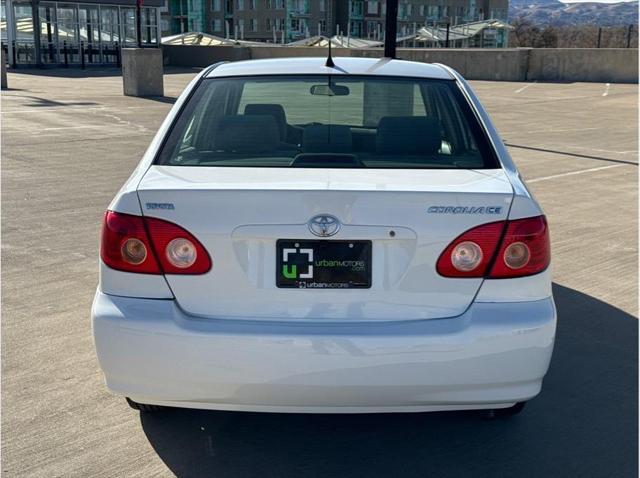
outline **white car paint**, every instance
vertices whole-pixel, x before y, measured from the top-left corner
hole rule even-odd
[[[203,276],[135,274],[117,271],[100,262],[100,282],[91,311],[97,354],[109,389],[141,403],[208,409],[299,412],[347,412],[424,411],[507,407],[538,395],[553,351],[556,322],[549,269],[533,276],[511,279],[446,279],[435,272],[435,259],[453,238],[472,227],[491,221],[539,216],[543,212],[526,187],[488,115],[465,80],[448,67],[392,60],[335,59],[340,69],[328,69],[319,58],[267,60],[221,64],[205,70],[185,89],[159,130],[134,173],[113,200],[108,210],[139,216],[144,215],[169,220],[192,232],[210,252],[215,267]],[[182,106],[202,77],[328,73],[381,75],[452,79],[458,83],[487,133],[501,163],[500,170],[314,170],[192,167],[184,168],[152,165],[154,158]],[[372,289],[311,291],[279,289],[274,286],[275,240],[284,237],[312,238],[306,222],[319,212],[338,216],[344,225],[336,238],[373,240],[373,269],[385,272],[373,278]],[[490,218],[482,215],[430,215],[428,227],[422,224],[429,204],[476,205],[479,198],[488,205],[502,206],[501,213]],[[174,203],[175,209],[145,210],[145,203]],[[199,205],[204,199],[220,206],[204,216]],[[267,222],[262,211],[270,211]]]

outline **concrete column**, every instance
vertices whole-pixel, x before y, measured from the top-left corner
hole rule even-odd
[[[158,48],[122,48],[122,71],[124,95],[144,97],[147,96],[164,96],[163,83],[163,59],[162,50]]]
[[[0,54],[1,74],[1,78],[0,85],[2,89],[8,89],[7,74],[6,68],[7,69],[6,61],[7,59],[3,53],[1,56]]]

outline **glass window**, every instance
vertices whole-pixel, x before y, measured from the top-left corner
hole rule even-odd
[[[142,40],[143,44],[150,45],[154,45],[157,41],[157,19],[156,8],[144,7],[142,10]]]
[[[120,42],[118,8],[110,6],[100,6],[101,26],[101,33],[103,42],[112,43]]]
[[[371,15],[378,15],[379,13],[379,1],[375,0],[369,0],[367,3],[367,13]]]
[[[58,4],[57,13],[58,20],[59,38],[61,43],[66,41],[68,45],[75,45],[78,41],[78,34],[77,27],[78,22],[77,11],[75,5],[68,5]]]
[[[42,63],[58,63],[57,38],[57,21],[55,4],[50,4],[40,3],[39,9],[40,25],[41,26],[40,33],[40,51]]]
[[[361,37],[362,35],[362,30],[363,22],[358,20],[354,20],[349,22],[349,27],[350,35],[356,37]]]
[[[221,9],[221,0],[212,0],[211,7],[213,12],[219,12]]]
[[[4,2],[3,2],[1,3],[0,4],[0,22],[2,23],[3,27],[0,32],[2,41],[6,41],[7,36],[6,31],[7,13],[6,6]]]
[[[498,163],[483,131],[455,82],[448,80],[430,80],[378,77],[356,77],[319,76],[261,77],[204,80],[198,88],[181,114],[157,160],[157,164],[195,166],[296,167],[335,167],[384,168],[496,168]]]
[[[135,15],[136,11],[135,8],[121,8],[122,26],[123,39],[123,43],[131,45],[135,45],[137,43],[136,36],[136,22]]]
[[[35,52],[35,43],[33,26],[32,9],[31,4],[27,4],[13,3],[15,27],[15,54],[17,63],[36,63]]]
[[[95,44],[99,43],[99,13],[98,6],[80,5],[78,10],[79,18],[79,26],[80,40],[87,44]]]
[[[363,14],[363,4],[362,0],[350,0],[350,14],[352,15],[359,16]]]
[[[222,24],[221,19],[214,19],[212,22],[212,31],[215,32],[221,32],[222,30]]]

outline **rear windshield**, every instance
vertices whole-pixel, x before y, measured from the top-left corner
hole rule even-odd
[[[481,169],[498,167],[495,156],[478,122],[454,81],[402,78],[319,76],[297,76],[247,77],[203,80],[176,121],[155,164],[183,166],[254,167],[361,168],[458,168]]]

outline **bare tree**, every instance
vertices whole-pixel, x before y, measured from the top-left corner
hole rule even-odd
[[[509,42],[512,47],[558,48],[596,48],[598,41],[598,25],[559,26],[561,27],[548,26],[542,29],[522,17],[514,20],[511,24],[514,28],[511,32]],[[638,25],[630,26],[602,27],[600,46],[604,48],[626,48],[628,43],[631,48],[638,48]]]

